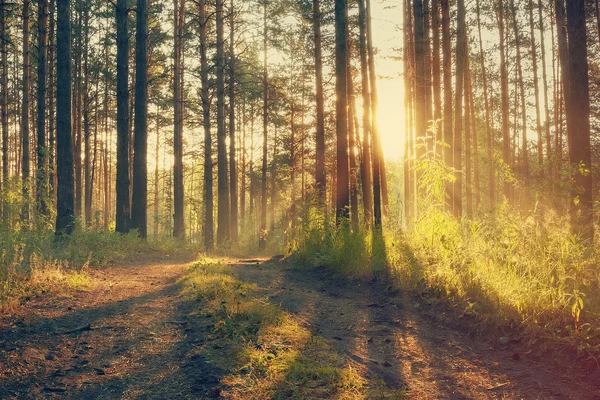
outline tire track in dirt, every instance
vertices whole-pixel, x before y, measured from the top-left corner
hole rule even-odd
[[[315,335],[323,336],[360,371],[372,387],[383,382],[387,388],[403,388],[407,390],[407,398],[426,399],[600,399],[600,377],[597,370],[589,373],[595,375],[596,379],[589,377],[575,376],[550,365],[545,361],[523,356],[518,360],[513,359],[513,348],[473,337],[444,324],[444,319],[432,315],[408,297],[398,293],[391,296],[381,284],[337,279],[325,271],[294,268],[288,261],[262,260],[260,264],[250,265],[242,262],[234,268],[241,279],[258,284],[270,301],[299,316]]]
[[[102,283],[89,292],[78,293],[72,298],[39,298],[25,305],[17,320],[4,320],[0,326],[0,399],[46,398],[102,399],[131,398],[161,399],[170,398],[194,399],[213,396],[211,391],[219,382],[218,372],[199,355],[194,353],[195,343],[200,341],[205,328],[198,319],[190,316],[198,305],[181,297],[177,281],[186,271],[187,262],[158,262],[107,268],[93,273]]]

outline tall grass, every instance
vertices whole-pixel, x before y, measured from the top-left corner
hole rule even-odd
[[[171,256],[180,251],[191,252],[190,247],[171,238],[155,239],[146,242],[139,238],[135,232],[126,235],[100,230],[85,230],[79,229],[70,237],[59,242],[55,241],[54,233],[47,229],[40,229],[27,232],[19,232],[7,230],[0,231],[0,305],[5,302],[36,291],[45,290],[49,282],[71,286],[83,286],[78,284],[86,280],[84,269],[89,266],[104,265],[128,259],[135,259],[153,252]]]
[[[380,277],[409,292],[422,293],[426,291],[432,296],[445,299],[459,309],[459,314],[486,329],[493,328],[505,331],[522,340],[546,339],[546,343],[567,344],[581,353],[600,353],[600,269],[597,249],[570,234],[567,222],[563,217],[547,214],[543,217],[534,213],[524,218],[503,207],[494,217],[476,221],[458,221],[444,212],[431,208],[409,228],[385,232],[378,236],[366,231],[352,232],[346,225],[338,228],[318,223],[309,224],[297,243],[291,246],[292,257],[298,264],[327,267],[338,273],[355,277]]]

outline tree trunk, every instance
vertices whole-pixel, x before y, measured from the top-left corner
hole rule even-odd
[[[127,233],[130,229],[130,173],[129,168],[130,164],[129,149],[130,145],[129,140],[129,108],[129,88],[128,84],[129,70],[129,37],[127,24],[128,20],[128,7],[127,0],[117,0],[116,9],[117,44],[117,122],[117,155],[116,188],[116,231],[120,233]]]
[[[567,19],[569,68],[569,94],[565,101],[569,142],[569,160],[571,165],[577,166],[573,175],[574,187],[571,194],[571,208],[572,228],[576,234],[581,234],[592,242],[594,237],[594,226],[591,163],[590,120],[590,103],[585,6],[585,0],[568,0],[567,5]]]
[[[488,172],[489,196],[490,209],[492,213],[494,213],[496,200],[495,187],[495,162],[493,148],[494,144],[493,131],[493,119],[490,114],[490,109],[488,97],[488,89],[487,76],[481,29],[480,6],[479,0],[477,0],[476,6],[477,8],[477,21],[479,41],[480,59],[484,100],[485,110],[485,120],[487,144]],[[476,151],[474,154],[478,154]]]
[[[432,0],[432,32],[433,42],[432,65],[432,81],[433,97],[434,113],[433,117],[435,130],[433,133],[434,137],[434,146],[438,158],[442,161],[443,155],[443,147],[438,144],[442,142],[442,127],[440,123],[442,116],[440,66],[440,13],[439,4],[440,0]]]
[[[364,0],[358,0],[359,14],[359,44],[361,68],[361,82],[362,94],[363,116],[363,129],[361,173],[363,197],[363,204],[365,221],[368,228],[372,223],[373,213],[372,179],[371,178],[371,146],[372,142],[371,127],[371,109],[368,71],[367,48],[367,26],[365,6]]]
[[[47,197],[51,202],[51,204],[55,204],[56,200],[55,185],[56,174],[55,173],[55,149],[56,141],[55,136],[56,132],[55,117],[55,65],[55,27],[56,23],[55,18],[55,0],[51,0],[49,8],[49,39],[47,68],[48,80],[48,112],[49,123],[48,151],[47,155],[48,159],[47,188]]]
[[[463,175],[462,168],[462,151],[463,129],[463,102],[464,78],[466,63],[466,53],[467,49],[466,30],[465,16],[466,12],[465,7],[464,0],[457,0],[458,11],[456,57],[456,66],[455,119],[455,129],[453,149],[454,153],[454,159],[455,181],[453,193],[453,214],[458,219],[462,218],[463,205],[462,198]]]
[[[315,184],[319,206],[325,208],[326,200],[326,185],[325,162],[325,133],[324,110],[323,75],[322,67],[323,63],[322,59],[321,30],[321,21],[320,0],[313,0],[313,19],[314,37],[315,59],[315,67],[316,79],[315,83],[316,91],[316,104],[317,108],[316,113],[316,149]]]
[[[470,218],[473,216],[473,182],[472,178],[473,174],[472,161],[472,157],[477,155],[471,152],[472,135],[475,133],[475,129],[471,130],[470,116],[472,112],[471,108],[469,78],[470,62],[469,47],[468,43],[465,43],[464,96],[464,120],[465,136],[464,140],[465,168],[465,181],[466,209],[467,217]]]
[[[382,225],[382,177],[385,172],[382,158],[378,124],[377,120],[378,106],[377,79],[375,72],[375,66],[372,31],[371,5],[370,0],[366,0],[367,41],[368,59],[370,85],[371,121],[372,136],[373,174],[374,213],[373,216],[375,229],[380,229]]]
[[[147,108],[148,86],[147,71],[148,67],[147,48],[148,26],[148,13],[147,0],[137,0],[136,25],[136,73],[135,98],[134,154],[132,208],[132,228],[137,229],[141,237],[145,239],[147,235]]]
[[[57,8],[57,215],[55,232],[57,237],[71,234],[75,225],[74,202],[73,160],[71,126],[71,23],[70,0],[56,0]]]
[[[347,57],[347,63],[346,67],[347,73],[347,88],[348,114],[347,118],[348,134],[349,161],[350,197],[350,215],[352,228],[356,231],[358,228],[358,188],[357,175],[358,173],[356,159],[355,128],[354,120],[355,118],[355,104],[354,83],[351,66],[351,50],[348,48]],[[347,43],[350,43],[347,36]]]
[[[37,113],[37,169],[36,192],[36,200],[38,212],[41,216],[47,216],[49,212],[46,202],[47,191],[46,188],[46,157],[47,153],[46,142],[46,74],[47,63],[46,61],[47,51],[47,39],[48,13],[47,2],[44,0],[38,0],[38,68]]]
[[[416,83],[415,100],[415,126],[417,142],[416,162],[423,162],[427,151],[427,126],[428,122],[427,109],[427,93],[426,70],[429,67],[426,65],[425,52],[424,11],[422,0],[414,0],[414,30],[415,52],[415,79]],[[419,169],[416,176],[418,189],[417,204],[424,198],[424,187],[420,185],[422,170]]]
[[[7,187],[9,176],[9,142],[8,109],[8,56],[6,43],[10,40],[7,29],[6,6],[6,0],[1,0],[0,5],[0,34],[3,39],[0,43],[1,71],[0,104],[2,136],[2,184],[0,187],[0,216],[5,222],[8,217],[8,210],[4,202],[4,191]]]
[[[174,166],[173,170],[174,196],[174,222],[173,237],[181,239],[185,238],[184,213],[184,193],[183,170],[183,77],[182,69],[183,33],[183,28],[185,21],[185,0],[174,0],[174,25],[175,31],[174,38],[175,42],[174,47],[174,78],[173,82],[174,100]]]
[[[92,188],[91,163],[91,147],[90,140],[91,131],[90,110],[91,106],[90,97],[89,67],[89,8],[90,4],[84,4],[83,21],[84,26],[83,39],[83,78],[84,82],[83,87],[83,107],[82,111],[83,117],[83,128],[84,150],[85,157],[84,162],[84,213],[86,226],[90,226],[92,222],[92,198],[93,192]]]
[[[522,70],[521,45],[520,30],[519,32],[517,10],[515,6],[514,0],[511,0],[510,4],[512,13],[513,30],[515,38],[516,56],[517,77],[519,86],[522,124],[522,151],[521,160],[522,176],[526,184],[529,179],[528,147],[527,140],[527,124],[526,101],[523,72]],[[527,183],[524,187],[527,188]]]
[[[226,137],[225,123],[224,84],[224,0],[217,0],[216,5],[216,11],[217,51],[216,60],[217,90],[217,113],[218,165],[218,217],[217,244],[222,247],[226,242],[230,240],[230,204],[229,200],[228,175]]]
[[[24,0],[23,5],[23,73],[22,110],[21,128],[22,148],[22,182],[23,204],[21,218],[24,229],[27,230],[29,225],[29,190],[30,168],[30,154],[29,121],[30,109],[29,105],[30,91],[30,51],[29,46],[30,16],[30,0]]]
[[[539,25],[542,66],[542,77],[544,100],[545,129],[546,151],[546,157],[548,165],[548,176],[552,176],[552,172],[551,159],[552,155],[550,125],[549,101],[548,94],[548,84],[546,60],[545,39],[545,34],[543,13],[542,0],[538,0]],[[553,61],[554,63],[554,56]]]
[[[206,250],[212,250],[214,247],[214,239],[213,176],[212,146],[210,112],[209,84],[208,75],[207,42],[207,27],[206,0],[199,0],[200,45],[201,73],[201,96],[203,115],[204,143],[204,199],[205,207],[204,230],[204,246]]]
[[[261,210],[260,221],[259,244],[259,249],[263,251],[266,247],[267,235],[267,189],[268,145],[267,141],[268,137],[268,100],[269,96],[267,60],[268,47],[267,34],[268,36],[267,13],[267,1],[265,0],[263,7],[263,58],[263,132],[263,144],[262,171],[261,182],[262,186],[261,191]]]
[[[500,52],[501,101],[502,119],[503,155],[503,163],[506,165],[510,165],[510,151],[511,147],[510,140],[509,102],[508,83],[508,76],[506,59],[505,42],[504,9],[503,0],[498,0],[498,22],[500,46],[499,50]],[[503,191],[506,198],[511,203],[511,184],[505,176],[503,181]]]
[[[238,182],[236,162],[236,147],[235,132],[236,128],[235,119],[235,73],[236,75],[235,42],[234,34],[235,30],[235,14],[234,1],[230,0],[230,36],[229,73],[229,147],[230,155],[229,159],[230,179],[231,212],[230,217],[230,233],[231,239],[234,243],[238,241]]]
[[[444,108],[444,141],[445,145],[444,158],[444,163],[449,167],[453,166],[453,153],[452,149],[453,137],[453,115],[452,74],[452,66],[450,26],[450,21],[449,0],[441,0],[442,22],[442,41],[443,63]],[[446,211],[451,213],[453,206],[453,183],[448,181],[445,186],[445,191],[448,198],[446,206]]]
[[[531,48],[531,54],[532,60],[535,100],[536,122],[536,129],[538,141],[537,140],[538,163],[541,173],[543,173],[542,165],[543,163],[543,139],[541,122],[540,103],[540,99],[538,83],[538,76],[537,51],[533,12],[533,1],[529,0],[529,20],[530,26]]]
[[[349,195],[348,144],[348,128],[347,130],[348,118],[347,108],[348,104],[347,77],[347,59],[348,55],[347,48],[347,0],[335,0],[335,21],[336,45],[335,60],[336,82],[336,111],[337,165],[336,206],[336,221],[338,225],[349,217],[350,200]]]
[[[153,233],[156,238],[159,232],[159,161],[160,139],[160,107],[157,103],[156,112],[156,134],[155,157],[154,186],[154,224]]]

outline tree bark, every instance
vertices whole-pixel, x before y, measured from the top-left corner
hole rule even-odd
[[[131,220],[130,195],[130,173],[129,168],[130,164],[129,149],[130,145],[129,140],[129,108],[129,86],[128,82],[129,72],[129,35],[127,26],[128,18],[128,7],[127,0],[117,0],[116,9],[117,44],[117,137],[116,206],[116,231],[120,233],[129,233]]]
[[[453,114],[452,75],[452,63],[451,48],[449,0],[441,0],[442,22],[442,41],[443,63],[444,108],[444,141],[445,145],[444,158],[444,163],[449,167],[453,166],[453,153],[452,149],[453,137]],[[446,206],[446,211],[450,213],[453,207],[453,188],[454,186],[452,182],[446,182],[445,189],[446,195],[448,199]]]
[[[229,45],[230,49],[229,60],[229,146],[230,155],[229,158],[230,180],[231,211],[230,216],[230,236],[233,243],[238,242],[238,181],[236,161],[236,144],[235,101],[235,84],[236,70],[235,47],[235,14],[234,1],[230,0],[230,41]]]
[[[201,69],[201,98],[203,114],[204,144],[204,201],[205,205],[204,232],[204,246],[206,250],[212,250],[214,247],[214,228],[213,187],[213,174],[212,145],[210,111],[207,48],[207,23],[206,0],[199,0],[200,47]]]
[[[540,37],[540,43],[542,66],[542,77],[544,100],[545,129],[546,151],[546,157],[548,165],[548,176],[552,176],[552,168],[551,164],[552,152],[550,126],[550,114],[549,109],[548,86],[546,59],[545,37],[545,33],[543,13],[542,0],[538,0],[539,27]],[[554,41],[553,37],[552,41]],[[554,63],[554,56],[553,61]]]
[[[326,200],[326,185],[325,162],[325,133],[324,110],[323,77],[322,65],[321,22],[320,0],[313,0],[313,17],[314,39],[315,61],[315,70],[316,78],[315,82],[316,90],[316,119],[316,151],[315,184],[319,206],[325,208]]]
[[[224,80],[224,0],[217,0],[216,5],[216,15],[217,47],[216,64],[217,86],[217,113],[218,165],[218,214],[217,245],[222,246],[230,240],[230,204],[229,199],[227,154],[225,125]]]
[[[55,233],[57,237],[72,234],[75,225],[74,202],[73,161],[71,127],[71,23],[70,0],[56,0],[57,8],[57,215]]]
[[[574,233],[579,234],[593,242],[594,234],[594,225],[591,164],[590,119],[589,70],[588,64],[585,6],[585,0],[568,0],[567,5],[567,18],[569,69],[569,95],[565,101],[569,142],[569,160],[571,165],[576,166],[573,175],[574,188],[571,193],[571,216]]]
[[[261,181],[261,209],[260,220],[259,243],[259,249],[262,250],[266,249],[267,235],[267,185],[268,149],[268,109],[269,97],[268,74],[268,66],[267,62],[268,52],[268,47],[267,0],[264,0],[263,7],[263,94],[263,143]]]
[[[2,183],[0,186],[0,217],[4,218],[8,218],[8,210],[4,201],[4,192],[7,187],[9,176],[9,148],[8,103],[8,56],[6,43],[10,40],[7,29],[6,6],[6,0],[1,0],[0,5],[0,34],[3,39],[0,43],[1,70],[0,105],[2,136]]]
[[[30,108],[29,104],[30,94],[30,45],[29,41],[30,23],[30,0],[24,0],[23,5],[23,75],[22,104],[21,132],[22,146],[22,184],[23,204],[21,218],[23,224],[23,228],[27,230],[29,226],[29,196],[30,162],[30,141],[29,124]]]
[[[135,98],[134,153],[132,207],[132,228],[137,229],[141,237],[145,239],[147,235],[147,133],[148,85],[147,73],[148,65],[147,48],[148,26],[148,0],[137,0],[136,27],[136,73]]]
[[[464,81],[467,40],[466,42],[466,29],[465,16],[466,12],[465,7],[464,0],[457,0],[458,11],[457,18],[458,19],[457,26],[456,64],[455,121],[455,129],[453,149],[454,153],[454,159],[455,181],[453,192],[453,214],[457,219],[461,219],[463,210],[462,195],[463,178],[462,165],[463,116]]]
[[[347,73],[347,0],[335,0],[335,16],[336,50],[335,54],[336,88],[336,112],[337,162],[336,208],[336,221],[338,225],[349,217],[350,200],[349,195],[348,138],[347,140],[348,131],[347,126],[348,122]]]
[[[37,113],[37,169],[36,192],[36,201],[38,213],[42,216],[47,216],[49,212],[47,204],[46,175],[46,160],[47,156],[46,137],[46,72],[47,64],[46,60],[47,54],[47,39],[48,13],[47,2],[44,0],[38,0],[38,68]]]
[[[359,16],[359,46],[360,54],[361,76],[362,101],[363,109],[363,118],[362,122],[363,126],[362,153],[361,173],[363,197],[363,206],[366,225],[367,227],[371,226],[373,217],[372,175],[371,174],[371,146],[372,142],[371,127],[371,109],[368,71],[367,48],[367,26],[365,5],[364,0],[358,0]]]
[[[509,112],[508,76],[506,59],[505,40],[504,9],[503,0],[498,0],[498,23],[500,47],[500,68],[501,94],[502,126],[503,148],[503,163],[506,165],[510,165],[511,156],[510,155],[511,148]],[[509,202],[511,202],[511,184],[506,177],[504,177],[503,184],[503,189],[504,195]]]
[[[181,239],[185,238],[184,211],[184,193],[183,170],[183,77],[182,69],[183,33],[183,28],[185,21],[185,0],[174,0],[174,26],[175,30],[174,39],[174,79],[173,83],[174,97],[174,166],[173,170],[174,198],[174,214],[173,237]]]

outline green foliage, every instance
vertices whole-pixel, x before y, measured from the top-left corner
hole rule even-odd
[[[374,270],[371,258],[370,236],[361,230],[353,231],[346,220],[338,227],[313,212],[311,217],[306,218],[299,238],[290,243],[288,247],[288,253],[292,255],[295,264],[299,265],[328,268],[339,274],[354,277],[364,277],[373,276]]]
[[[32,231],[18,232],[7,230],[0,231],[0,303],[34,292],[50,289],[48,282],[58,283],[63,288],[82,288],[90,283],[84,269],[90,266],[105,265],[155,251],[165,255],[173,254],[177,251],[189,251],[190,249],[173,239],[167,239],[145,242],[139,238],[135,232],[125,235],[99,230],[78,230],[70,237],[57,242],[53,232],[48,229],[37,229]],[[40,281],[40,275],[45,277]]]
[[[352,399],[365,398],[365,379],[347,363],[326,339],[313,335],[300,318],[285,311],[279,306],[265,299],[263,289],[239,279],[228,266],[218,259],[204,257],[190,267],[190,273],[180,281],[184,292],[201,303],[198,316],[206,318],[209,328],[205,343],[199,351],[217,368],[227,372],[221,382],[226,385],[226,397],[233,399],[290,399],[329,398],[333,395],[337,398]]]

